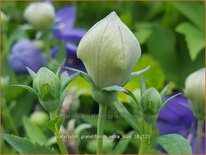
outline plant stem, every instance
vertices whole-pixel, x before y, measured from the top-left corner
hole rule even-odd
[[[203,120],[199,120],[197,121],[197,125],[196,140],[196,153],[199,154],[200,154],[201,143],[202,137],[202,132],[203,124]]]
[[[57,141],[57,143],[62,154],[68,154],[68,152],[63,140],[60,136],[60,135],[59,131],[57,131],[53,134],[55,134]],[[56,117],[57,116],[57,112],[56,111],[48,113],[50,114],[50,119],[52,119]]]
[[[98,117],[97,132],[97,154],[103,154],[103,137],[104,125],[106,113],[107,107],[107,105],[99,104],[99,112]]]
[[[140,155],[144,153],[145,147],[145,140],[142,140],[140,146],[138,154]]]

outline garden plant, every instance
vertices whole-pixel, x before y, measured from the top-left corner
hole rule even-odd
[[[1,77],[1,117],[2,121],[1,132],[1,154],[8,154],[18,153],[24,154],[109,154],[205,154],[205,78],[204,53],[205,47],[204,26],[204,2],[198,2],[66,2],[50,1],[28,2],[9,2],[3,1],[1,12],[1,32],[2,36],[1,57],[2,70]],[[8,11],[13,8],[13,12]]]

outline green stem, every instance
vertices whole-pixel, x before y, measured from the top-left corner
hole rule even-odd
[[[198,120],[197,122],[197,126],[196,141],[196,153],[199,154],[200,154],[201,143],[202,137],[202,132],[203,124],[203,120]]]
[[[66,147],[62,138],[60,138],[60,134],[59,131],[57,131],[53,134],[55,134],[57,141],[57,143],[62,154],[68,154],[67,148]],[[57,116],[57,112],[56,111],[48,113],[50,114],[50,119],[52,119],[56,117]]]
[[[141,142],[138,154],[140,155],[144,153],[145,147],[145,140],[141,140]]]
[[[103,154],[103,137],[104,125],[106,113],[107,107],[107,105],[99,104],[99,113],[98,117],[97,132],[97,154]]]

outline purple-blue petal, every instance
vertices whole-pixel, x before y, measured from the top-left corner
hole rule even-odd
[[[41,53],[41,50],[34,45],[28,40],[20,40],[12,47],[11,52],[9,56],[9,62],[11,67],[14,72],[19,74],[23,73],[27,73],[27,71],[26,67],[28,67],[35,71],[38,71],[39,68],[43,66],[44,60],[44,59]]]
[[[53,30],[53,34],[57,39],[62,40],[63,40],[64,33],[66,33],[72,29],[73,29],[75,23],[76,13],[76,7],[72,6],[68,7],[65,7],[61,9],[56,12],[56,20],[54,24]]]
[[[73,30],[65,31],[63,32],[65,33],[62,33],[61,39],[65,41],[70,41],[71,42],[78,43],[85,34],[87,31],[84,29],[71,29]]]

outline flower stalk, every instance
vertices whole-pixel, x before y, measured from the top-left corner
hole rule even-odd
[[[97,128],[97,154],[103,154],[103,137],[104,127],[106,115],[107,107],[107,105],[100,104],[99,107],[98,121]]]
[[[197,121],[197,125],[196,140],[196,153],[199,154],[200,154],[201,143],[202,137],[202,130],[204,122],[203,120],[199,120]]]

